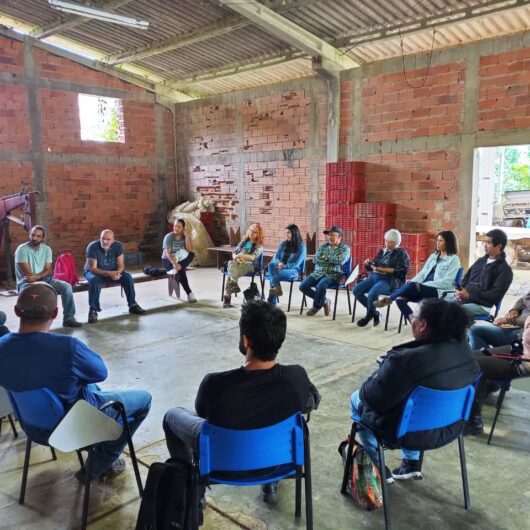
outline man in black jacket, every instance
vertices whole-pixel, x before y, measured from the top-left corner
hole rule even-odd
[[[513,279],[513,271],[506,261],[505,249],[507,242],[507,234],[499,229],[493,229],[487,233],[484,242],[486,255],[476,261],[467,272],[462,281],[461,286],[455,293],[456,299],[470,316],[486,316],[490,314],[491,307],[501,302]]]
[[[408,396],[416,387],[421,386],[442,390],[449,390],[461,388],[473,382],[479,371],[466,338],[466,330],[469,324],[469,318],[459,305],[435,298],[423,300],[411,317],[411,325],[414,341],[394,347],[385,357],[379,369],[364,382],[360,390],[351,395],[351,412],[353,420],[362,422],[390,447],[404,445],[420,447],[413,436],[400,441],[396,440],[396,431]],[[419,460],[420,452],[402,449],[402,462],[399,468],[385,473],[390,484],[395,479],[422,478]],[[376,438],[373,433],[362,428],[358,435],[374,462],[378,462]],[[464,425],[458,424],[439,432],[432,432],[437,446],[457,435]],[[421,442],[427,442],[425,436]]]

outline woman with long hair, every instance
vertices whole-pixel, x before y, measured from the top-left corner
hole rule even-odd
[[[378,308],[388,306],[395,300],[405,319],[409,321],[413,311],[407,302],[418,302],[425,298],[439,298],[443,292],[453,290],[455,281],[460,265],[460,260],[458,256],[458,245],[456,235],[451,231],[440,231],[437,236],[435,252],[430,255],[420,272],[407,283],[389,295],[380,296],[378,300],[373,305]]]
[[[258,223],[253,223],[248,229],[245,236],[236,248],[233,254],[233,259],[228,262],[227,269],[229,278],[226,284],[223,305],[224,308],[231,307],[231,295],[240,292],[238,284],[238,279],[248,273],[253,271],[255,262],[263,253],[264,233],[262,226]]]
[[[282,295],[281,281],[289,281],[299,277],[299,268],[301,260],[306,256],[306,248],[302,240],[299,228],[296,224],[288,224],[285,229],[285,235],[286,239],[280,243],[274,256],[268,266],[268,273],[270,277],[270,287],[268,299],[269,303],[276,305],[278,301],[278,297]]]

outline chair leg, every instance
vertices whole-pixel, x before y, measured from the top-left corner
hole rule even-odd
[[[404,314],[400,313],[400,317],[398,329],[398,334],[401,333],[402,324],[403,320],[403,315]]]
[[[386,315],[385,326],[384,330],[386,331],[388,330],[388,326],[390,310],[390,304],[387,308]]]
[[[300,315],[302,315],[305,304],[306,298],[305,299],[305,294],[303,294],[303,295],[300,311]]]
[[[261,271],[260,270],[259,274],[261,290],[261,300],[264,300],[264,283],[265,281],[263,276],[262,275]]]
[[[52,455],[52,458],[54,461],[57,460],[57,456],[56,455],[55,450],[54,448],[50,446],[50,450]]]
[[[12,417],[11,414],[8,414],[7,417],[10,424],[11,428],[12,429],[14,438],[18,438],[18,433],[16,429],[16,427]]]
[[[80,450],[78,450],[76,451],[82,472],[85,473],[86,471],[85,466],[82,455]]]
[[[341,494],[346,495],[347,493],[347,486],[353,459],[352,453],[355,441],[355,437],[357,430],[357,424],[353,421],[350,435],[349,442],[347,448],[346,462],[344,466],[344,470],[342,483],[341,488]]]
[[[390,510],[388,494],[386,479],[384,449],[382,445],[378,443],[378,450],[380,466],[381,474],[381,480],[383,503],[384,512],[385,526],[386,530],[391,530]]]
[[[355,318],[356,309],[357,303],[357,299],[354,295],[354,298],[352,314],[351,322],[353,323]]]
[[[505,396],[507,391],[507,387],[503,385],[498,397],[496,406],[496,410],[494,418],[490,432],[488,437],[487,444],[490,445],[495,428]]]
[[[348,301],[349,314],[352,314],[351,300],[350,295],[350,290],[347,286],[346,289]]]
[[[334,305],[333,316],[332,320],[335,320],[336,316],[336,311],[338,299],[338,290],[339,292],[338,286],[335,290],[335,300]]]
[[[224,297],[225,285],[226,277],[224,273],[223,274],[222,284],[221,297],[221,301],[223,301]]]
[[[290,283],[290,287],[289,296],[287,312],[290,312],[291,303],[292,297],[292,293],[294,282],[295,281],[291,281]]]
[[[310,446],[309,431],[306,424],[305,426],[304,447],[304,473],[305,495],[306,519],[306,530],[313,530],[313,512],[312,489],[311,457],[310,450]]]
[[[27,438],[23,470],[22,480],[19,498],[19,504],[23,505],[24,504],[27,479],[29,467],[31,448],[32,443],[30,439]]]
[[[464,495],[464,505],[466,510],[471,508],[471,504],[469,490],[467,474],[467,469],[465,456],[464,439],[462,433],[458,438],[460,458],[462,479]]]
[[[297,519],[301,517],[301,480],[302,470],[299,468],[297,472],[300,476],[295,479],[295,518],[298,518]]]
[[[87,526],[88,512],[89,503],[90,489],[92,477],[92,467],[93,453],[93,449],[91,446],[88,450],[87,464],[86,469],[86,480],[84,494],[81,529],[86,530]]]
[[[123,404],[120,403],[121,406],[119,408],[122,419],[123,427],[125,430],[127,441],[131,459],[133,466],[135,476],[140,497],[142,497],[143,493],[143,488],[134,447],[128,421]]]

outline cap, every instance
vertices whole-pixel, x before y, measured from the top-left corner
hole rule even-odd
[[[35,282],[25,286],[20,293],[17,300],[16,308],[21,319],[36,320],[41,320],[46,319],[52,316],[57,307],[57,294],[52,286],[44,282]]]
[[[328,228],[329,229],[324,230],[323,234],[329,234],[330,232],[334,232],[340,234],[341,236],[343,232],[342,228],[336,225],[333,225]]]

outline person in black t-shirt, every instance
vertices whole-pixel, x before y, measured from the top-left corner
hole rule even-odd
[[[163,423],[167,444],[171,457],[191,461],[193,452],[198,453],[201,428],[205,420],[220,427],[243,430],[261,428],[273,425],[288,418],[297,412],[307,413],[317,408],[321,398],[316,388],[310,381],[304,367],[297,365],[280,365],[276,358],[286,334],[286,317],[282,310],[264,301],[253,301],[243,305],[240,321],[240,339],[239,348],[245,359],[243,367],[224,372],[207,374],[200,385],[195,403],[196,412],[177,407],[169,410],[165,415]],[[278,482],[262,486],[264,502],[275,501],[278,491]]]

